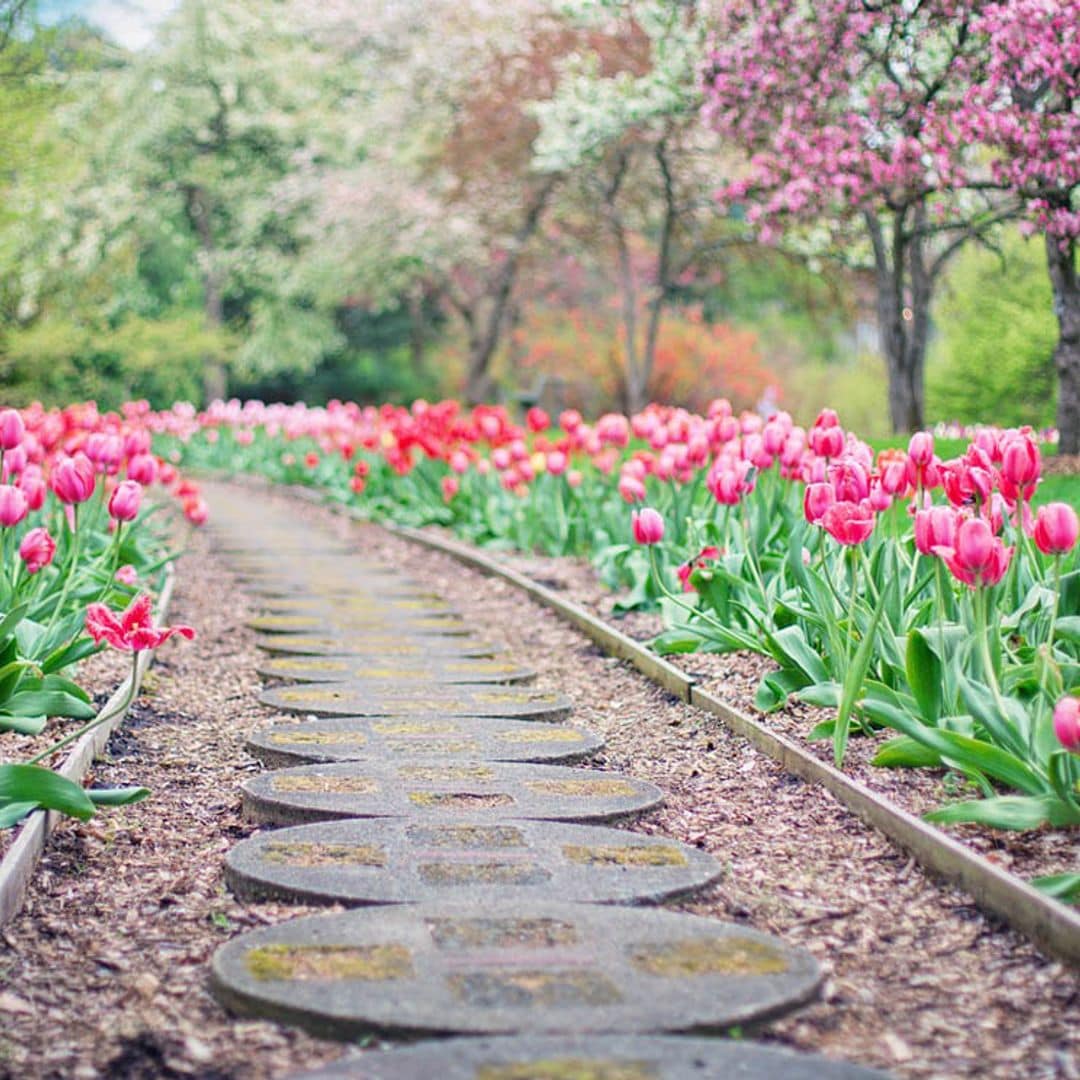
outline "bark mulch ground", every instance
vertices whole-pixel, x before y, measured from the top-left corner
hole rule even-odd
[[[360,548],[383,557],[409,579],[437,590],[517,661],[538,669],[540,686],[563,691],[575,701],[574,720],[605,735],[609,747],[592,764],[654,781],[668,792],[667,805],[635,827],[698,845],[719,857],[726,874],[710,891],[677,907],[755,926],[811,948],[829,975],[821,1002],[765,1029],[768,1040],[891,1069],[898,1077],[1080,1077],[1080,1000],[1076,976],[979,912],[964,894],[935,884],[905,855],[847,813],[828,795],[793,778],[708,716],[678,702],[622,663],[603,656],[585,637],[511,588],[371,527],[353,527],[317,509],[296,507],[296,513],[351,534]],[[95,773],[105,783],[146,783],[155,793],[149,801],[59,828],[39,869],[25,912],[0,936],[0,1078],[275,1077],[337,1057],[341,1048],[271,1023],[233,1020],[206,991],[207,962],[216,945],[243,930],[293,916],[303,908],[235,902],[222,887],[222,854],[251,829],[240,818],[237,784],[259,767],[242,750],[243,734],[272,715],[256,702],[258,654],[243,623],[254,607],[200,535],[182,563],[172,618],[198,626],[199,640],[163,648],[143,697]],[[594,587],[575,569],[566,591],[584,600]]]

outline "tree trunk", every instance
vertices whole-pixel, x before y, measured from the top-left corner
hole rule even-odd
[[[661,322],[670,284],[673,241],[678,212],[673,175],[668,158],[666,141],[662,140],[657,146],[655,154],[663,182],[665,212],[661,230],[658,254],[655,294],[649,305],[649,317],[641,364],[642,370],[642,396],[647,398],[653,375]],[[634,407],[633,412],[642,409],[648,401],[642,401]]]
[[[204,258],[204,312],[208,326],[216,331],[224,326],[224,293],[219,272],[214,267],[215,245],[207,195],[201,187],[194,185],[185,188],[185,203],[187,215],[199,238]],[[204,402],[207,406],[215,400],[225,400],[228,392],[227,368],[219,355],[208,355],[204,357],[202,375]]]
[[[877,293],[877,308],[880,342],[888,373],[888,403],[892,431],[897,434],[916,431],[924,427],[924,373],[929,324],[929,309],[932,279],[924,264],[922,237],[906,233],[907,210],[894,215],[892,238],[887,242],[877,217],[869,212],[864,216],[874,249]],[[910,297],[906,286],[910,280]]]
[[[495,387],[490,374],[490,366],[505,333],[512,294],[516,281],[524,248],[538,226],[544,209],[558,179],[553,176],[545,180],[526,205],[525,217],[515,234],[503,262],[495,269],[489,280],[485,294],[476,306],[481,311],[475,312],[469,326],[469,348],[465,394],[468,404],[475,405],[492,400]]]
[[[1047,234],[1046,243],[1048,269],[1052,286],[1054,310],[1059,329],[1059,337],[1054,353],[1054,364],[1058,379],[1057,425],[1059,433],[1059,454],[1080,454],[1080,294],[1076,264],[1076,242],[1072,238],[1062,243],[1059,238]]]

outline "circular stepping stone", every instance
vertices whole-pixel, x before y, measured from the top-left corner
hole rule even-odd
[[[268,613],[331,614],[340,611],[359,613],[377,612],[382,614],[437,617],[441,615],[458,615],[448,605],[434,597],[422,594],[385,596],[381,594],[366,592],[360,595],[350,594],[334,597],[291,596],[270,599],[260,606]]]
[[[344,1039],[376,1032],[392,1035],[694,1031],[717,1032],[783,1015],[814,998],[822,977],[810,953],[744,927],[689,915],[594,905],[552,904],[488,909],[456,903],[373,908],[297,919],[241,935],[218,950],[212,964],[213,985],[219,1000],[236,1012],[295,1023],[318,1033]]]
[[[373,718],[331,719],[276,724],[250,734],[245,745],[251,754],[273,769],[307,763],[346,761],[387,761],[408,758],[471,761],[506,761],[564,763],[585,759],[603,748],[603,739],[591,732],[575,726],[494,719],[481,720],[444,717],[431,717],[415,719]]]
[[[293,1080],[428,1080],[435,1075],[441,1080],[889,1080],[886,1073],[849,1063],[745,1041],[673,1036],[592,1036],[459,1038],[388,1050],[360,1052],[321,1069],[294,1076]]]
[[[615,820],[649,811],[663,803],[663,793],[653,784],[618,774],[558,766],[494,762],[470,762],[412,759],[401,762],[344,762],[295,767],[261,774],[242,784],[244,816],[255,821],[285,825],[346,818],[406,817],[443,823],[462,820],[497,821],[514,818],[587,822]]]
[[[430,656],[387,658],[376,660],[341,657],[278,656],[263,660],[256,669],[259,674],[266,677],[297,682],[330,682],[356,680],[403,683],[420,680],[425,682],[449,684],[508,683],[528,682],[535,678],[535,671],[504,660],[479,658],[469,659],[452,659]]]
[[[445,615],[409,617],[402,615],[393,616],[386,613],[375,613],[369,616],[343,613],[325,614],[278,613],[260,615],[245,623],[249,628],[266,633],[301,633],[329,635],[337,633],[385,631],[397,630],[401,633],[424,633],[448,636],[467,636],[471,631],[469,625],[461,619]]]
[[[420,634],[408,637],[396,632],[369,633],[361,634],[355,631],[339,634],[275,634],[258,636],[255,643],[263,651],[280,654],[326,656],[366,656],[378,660],[394,656],[429,656],[465,658],[494,656],[496,651],[492,645],[457,637],[442,637],[436,634]]]
[[[480,910],[487,905],[551,901],[601,903],[652,903],[702,888],[721,875],[721,867],[710,855],[674,841],[602,827],[533,822],[431,824],[397,818],[327,822],[269,831],[238,843],[226,856],[226,880],[233,892],[244,899],[275,899],[303,903],[386,904],[434,901],[474,902]]]
[[[278,710],[316,716],[414,716],[434,713],[449,716],[488,717],[554,722],[568,717],[572,707],[569,699],[560,694],[524,687],[475,686],[470,684],[451,686],[415,686],[387,684],[374,681],[350,681],[265,688],[259,695],[260,702]]]

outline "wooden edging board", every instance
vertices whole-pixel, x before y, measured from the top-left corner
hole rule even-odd
[[[382,527],[407,540],[444,553],[484,573],[508,581],[576,625],[613,656],[624,659],[680,699],[712,715],[794,775],[824,787],[850,811],[911,854],[928,871],[968,892],[978,905],[1032,940],[1049,956],[1080,968],[1080,913],[1046,895],[851,777],[807,752],[802,747],[697,686],[694,679],[574,603],[465,544],[423,530],[383,523]],[[296,486],[284,489],[290,494],[360,521],[371,522],[362,512],[319,494],[316,489]]]
[[[62,816],[56,811],[37,810],[31,813],[22,824],[17,837],[0,862],[0,926],[6,925],[19,913],[25,900],[31,879],[48,837]],[[109,721],[89,731],[76,742],[57,772],[74,783],[80,783],[96,757],[101,753],[111,734],[125,719],[129,709],[125,708]],[[98,716],[118,708],[130,691],[133,677],[137,683],[131,701],[137,697],[138,689],[153,657],[153,650],[141,652],[135,671],[129,672],[99,712]],[[170,563],[165,569],[165,584],[157,605],[156,618],[160,623],[166,618],[175,582],[175,569]]]

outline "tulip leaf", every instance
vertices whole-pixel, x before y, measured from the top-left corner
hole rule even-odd
[[[872,766],[887,768],[910,768],[937,767],[941,765],[941,757],[934,749],[906,735],[901,735],[890,739],[882,745],[871,761]]]
[[[0,829],[8,828],[18,823],[41,805],[35,801],[20,801],[22,802],[0,803]]]
[[[801,626],[792,625],[782,628],[771,635],[770,651],[775,659],[787,669],[795,667],[804,675],[804,682],[819,683],[829,681],[829,673],[819,654],[810,647]]]
[[[1031,880],[1031,885],[1047,895],[1060,900],[1071,903],[1080,900],[1080,873],[1063,873],[1062,874],[1050,875],[1035,878]]]
[[[885,609],[885,602],[883,598],[878,604],[849,668],[845,673],[843,688],[843,695],[836,719],[836,726],[834,732],[834,761],[838,768],[842,765],[849,734],[851,714],[858,696],[863,687],[871,659],[878,627]]]
[[[821,682],[799,689],[797,695],[800,701],[813,706],[836,709],[840,706],[843,687],[834,681]]]
[[[12,632],[20,623],[29,610],[29,603],[23,603],[8,611],[0,620],[0,642],[9,636]]]
[[[666,655],[684,653],[691,653],[697,651],[703,642],[702,636],[691,631],[680,628],[664,632],[653,639],[649,643],[650,648],[661,655]]]
[[[1022,727],[1027,727],[1027,716],[1022,704],[1010,698],[1002,699],[1008,714],[1000,710],[991,691],[986,687],[967,678],[958,671],[956,677],[959,690],[965,705],[977,721],[982,724],[995,744],[1006,748],[1022,758],[1026,753],[1025,740],[1020,733]]]
[[[905,661],[905,669],[908,683],[917,702],[923,719],[931,725],[936,725],[942,713],[944,672],[942,664],[936,653],[930,648],[922,630],[914,629],[908,634]]]
[[[78,719],[90,719],[97,714],[94,706],[64,691],[39,690],[41,691],[21,691],[14,694],[2,704],[4,713],[19,716],[47,716],[70,717]]]
[[[1059,639],[1065,640],[1074,643],[1080,643],[1080,616],[1066,616],[1058,619],[1055,626],[1055,636]]]
[[[95,806],[108,806],[112,807],[128,805],[141,801],[151,794],[150,789],[144,787],[130,786],[112,788],[86,789],[86,794]]]
[[[0,810],[14,803],[33,801],[45,808],[55,810],[86,821],[94,815],[94,805],[82,787],[48,769],[39,766],[20,764],[0,764]]]
[[[38,735],[44,728],[48,719],[45,715],[33,716],[11,716],[0,714],[0,730],[12,731],[26,735]]]
[[[1004,796],[956,803],[923,815],[927,821],[938,824],[974,823],[1005,830],[1021,831],[1035,829],[1046,823],[1057,826],[1080,824],[1080,811],[1068,806],[1052,795],[1037,796]]]

